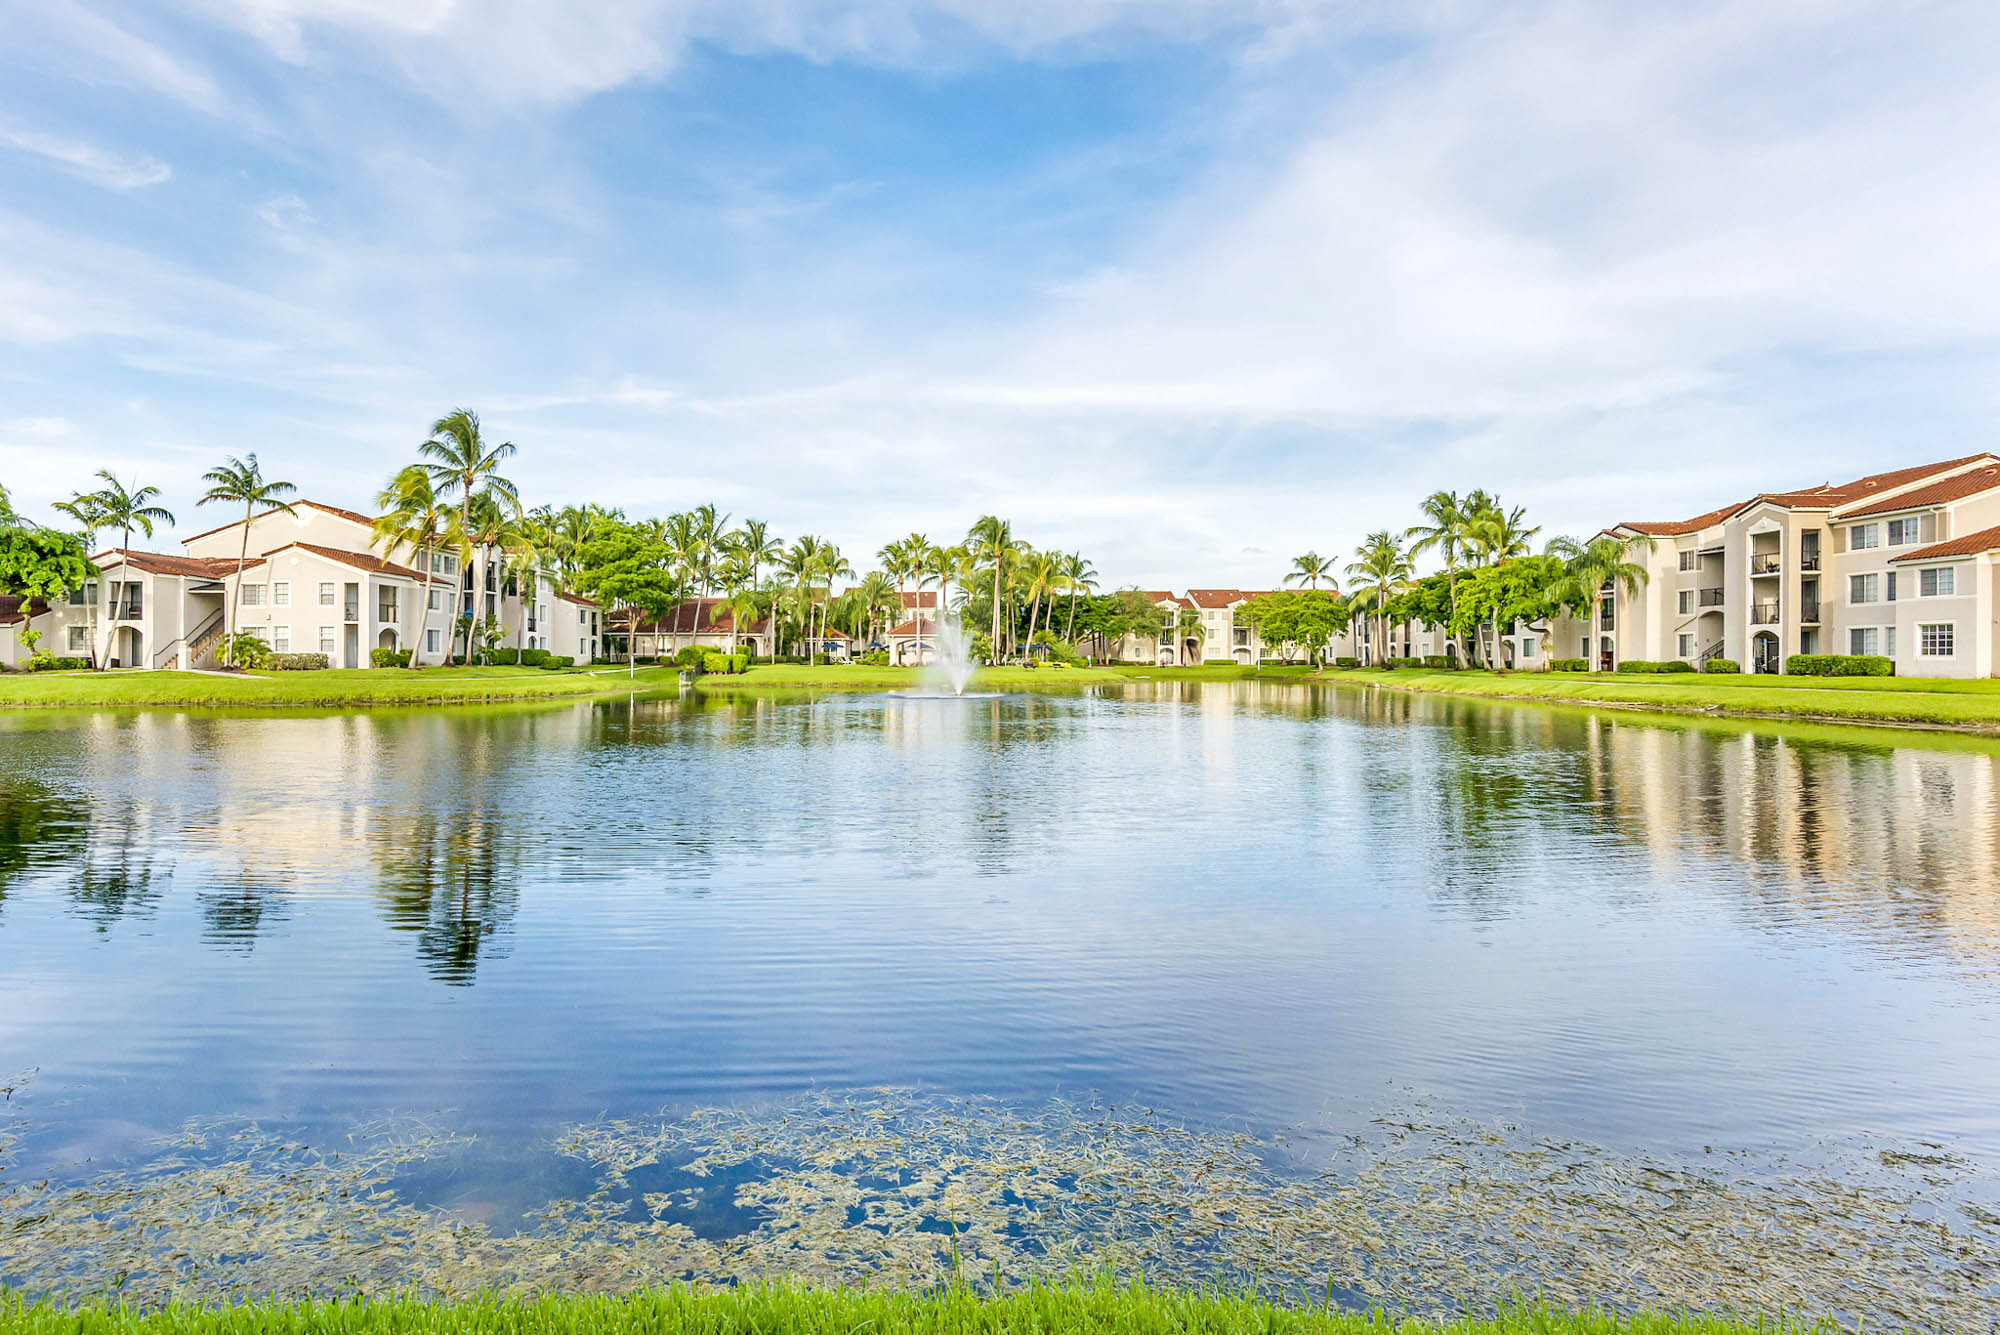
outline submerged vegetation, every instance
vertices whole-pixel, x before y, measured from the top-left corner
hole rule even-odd
[[[962,1283],[992,1295],[1093,1272],[1186,1290],[1218,1286],[1273,1301],[1435,1317],[1502,1314],[1523,1293],[1563,1309],[1683,1307],[1742,1316],[1800,1314],[1879,1324],[1981,1329],[1994,1314],[2000,1274],[2000,1217],[1958,1200],[1961,1166],[1932,1147],[1793,1166],[1714,1153],[1695,1166],[1546,1138],[1415,1108],[1334,1141],[1273,1139],[1185,1125],[1145,1110],[1058,1100],[1032,1109],[986,1100],[877,1089],[570,1127],[542,1149],[579,1174],[579,1191],[515,1212],[462,1195],[479,1144],[450,1130],[411,1120],[357,1127],[339,1152],[301,1145],[247,1120],[192,1124],[155,1160],[86,1181],[18,1183],[0,1193],[0,1276],[28,1296],[137,1305],[400,1295],[425,1299],[638,1292],[676,1284],[754,1284],[778,1277],[815,1287],[864,1285],[906,1292]],[[1185,1299],[1097,1297],[1111,1315],[1129,1300],[1133,1317]],[[423,1182],[455,1181],[453,1209],[423,1200]]]

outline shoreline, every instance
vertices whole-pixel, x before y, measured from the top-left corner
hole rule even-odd
[[[643,668],[630,677],[624,668],[559,672],[513,667],[461,668],[429,667],[414,671],[400,668],[334,669],[295,672],[243,673],[160,671],[114,671],[106,673],[8,674],[0,679],[0,712],[124,708],[310,708],[436,706],[578,699],[640,691],[650,694],[678,694],[678,672],[671,668]]]

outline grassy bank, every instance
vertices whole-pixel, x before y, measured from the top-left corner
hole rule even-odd
[[[742,674],[710,675],[698,679],[697,687],[704,691],[772,689],[893,690],[936,686],[936,678],[929,670],[906,667],[876,667],[857,665],[774,664],[755,667]],[[1033,669],[1003,666],[978,669],[968,690],[1012,690],[1026,687],[1114,682],[1122,679],[1117,672],[1107,668],[1042,667]]]
[[[0,1299],[0,1332],[10,1335],[233,1335],[334,1332],[350,1335],[400,1335],[430,1331],[469,1335],[865,1335],[1359,1335],[1363,1332],[1435,1332],[1453,1335],[1734,1335],[1755,1330],[1767,1335],[1832,1327],[1770,1321],[1752,1324],[1678,1313],[1621,1317],[1526,1308],[1488,1320],[1461,1319],[1435,1324],[1272,1305],[1243,1297],[1099,1286],[1038,1288],[986,1300],[960,1289],[927,1293],[815,1291],[783,1287],[742,1288],[703,1293],[681,1288],[620,1297],[582,1296],[430,1303],[415,1299],[302,1305],[255,1303],[228,1309],[172,1308],[149,1314],[99,1306],[72,1312]]]
[[[1570,703],[1746,717],[1882,723],[2000,733],[2000,681],[1680,674],[1655,676],[1603,674],[1333,670],[1320,679],[1335,683],[1375,685],[1398,690],[1505,699],[1551,700]]]
[[[0,677],[0,707],[67,708],[176,706],[197,707],[320,707],[470,703],[559,698],[641,690],[674,692],[678,676],[672,668],[642,669],[631,679],[622,671],[559,672],[513,667],[438,668],[413,671],[395,668],[230,674],[167,671],[145,672],[10,674]]]

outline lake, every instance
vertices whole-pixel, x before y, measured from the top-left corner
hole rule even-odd
[[[2000,1306],[2000,745],[1958,737],[1667,720],[1293,683],[1137,683],[964,701],[857,695],[659,699],[298,716],[165,712],[0,717],[0,1224],[0,1279],[39,1292],[124,1281],[133,1296],[568,1283],[591,1287],[774,1273],[901,1282],[1098,1268],[1428,1309],[1536,1286],[1560,1299],[1805,1307],[1879,1318],[1973,1320]]]

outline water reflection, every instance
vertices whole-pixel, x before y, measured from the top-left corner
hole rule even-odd
[[[518,909],[521,844],[499,813],[484,810],[447,816],[437,811],[380,814],[368,833],[368,847],[377,859],[377,888],[384,920],[395,930],[416,933],[416,952],[432,977],[452,985],[472,984],[483,952],[489,959],[505,951],[500,935]]]

